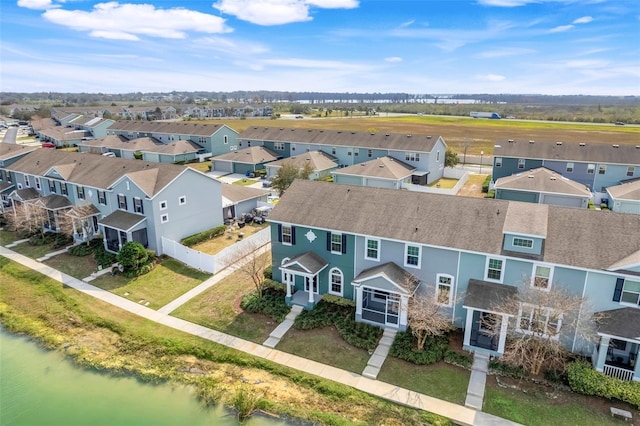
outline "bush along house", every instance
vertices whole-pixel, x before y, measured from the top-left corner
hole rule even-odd
[[[640,215],[610,213],[513,201],[491,200],[296,180],[283,196],[270,215],[272,241],[273,279],[286,284],[286,303],[311,309],[327,293],[355,301],[357,321],[400,330],[407,329],[409,300],[413,297],[431,296],[446,310],[455,326],[464,330],[464,348],[470,351],[485,351],[494,356],[503,355],[508,331],[531,333],[533,324],[543,322],[557,333],[557,338],[570,351],[592,357],[594,368],[607,374],[628,380],[640,380],[640,367],[637,361],[640,344]],[[496,310],[499,302],[532,288],[548,292],[556,289],[589,301],[590,311],[603,318],[588,340],[569,326],[562,328],[562,320],[552,322],[550,313],[544,318],[532,318],[530,309],[523,305],[516,313]],[[498,325],[499,333],[489,334],[485,327],[488,322]],[[594,230],[606,237],[606,241],[594,240]]]

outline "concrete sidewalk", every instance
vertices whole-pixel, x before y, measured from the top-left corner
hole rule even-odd
[[[4,247],[0,246],[0,255],[41,273],[65,285],[142,317],[166,326],[182,331],[294,369],[340,383],[393,402],[410,407],[427,411],[449,418],[456,424],[465,425],[518,425],[513,422],[463,406],[445,401],[379,381],[367,378],[361,375],[336,368],[248,341],[170,316],[163,312],[156,311],[84,282]]]

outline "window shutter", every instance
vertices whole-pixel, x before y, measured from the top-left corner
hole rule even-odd
[[[326,237],[326,249],[327,251],[331,251],[331,232],[327,232]]]
[[[347,242],[347,236],[344,234],[342,234],[342,253],[345,254],[346,254],[347,250],[347,246],[346,248]]]
[[[295,245],[296,243],[296,228],[297,227],[293,226],[291,228],[291,237],[292,245]]]
[[[624,279],[622,278],[618,278],[616,282],[616,284],[613,296],[613,301],[618,302],[621,300],[621,295],[624,284]]]
[[[282,225],[280,224],[278,224],[278,241],[281,242],[282,242]]]

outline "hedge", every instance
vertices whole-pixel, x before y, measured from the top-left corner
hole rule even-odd
[[[575,392],[587,395],[593,395],[603,397],[609,399],[614,399],[629,403],[640,409],[640,382],[630,381],[624,381],[610,377],[593,369],[590,364],[584,361],[577,361],[570,364],[567,369],[567,375],[570,387]]]
[[[394,357],[419,365],[429,365],[443,360],[447,351],[449,340],[447,336],[439,336],[428,339],[426,342],[423,350],[417,349],[413,335],[410,331],[406,331],[397,333],[389,354]],[[449,359],[454,357],[449,353]]]
[[[221,225],[219,226],[197,234],[192,235],[181,240],[180,243],[185,246],[190,247],[197,244],[207,240],[213,238],[223,235],[226,230],[226,225]]]
[[[248,312],[255,313],[261,313],[280,323],[285,319],[291,308],[287,305],[285,300],[286,292],[283,288],[279,288],[276,286],[271,286],[266,280],[262,298],[258,294],[256,290],[243,296],[240,307]]]
[[[482,185],[482,192],[484,193],[488,193],[491,180],[492,176],[490,175],[488,175],[485,179]]]

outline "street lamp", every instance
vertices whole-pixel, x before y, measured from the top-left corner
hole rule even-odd
[[[480,161],[481,159],[480,164],[479,174],[482,174],[482,169],[483,153],[484,155],[483,151],[481,151],[480,156],[480,158],[481,156]]]

